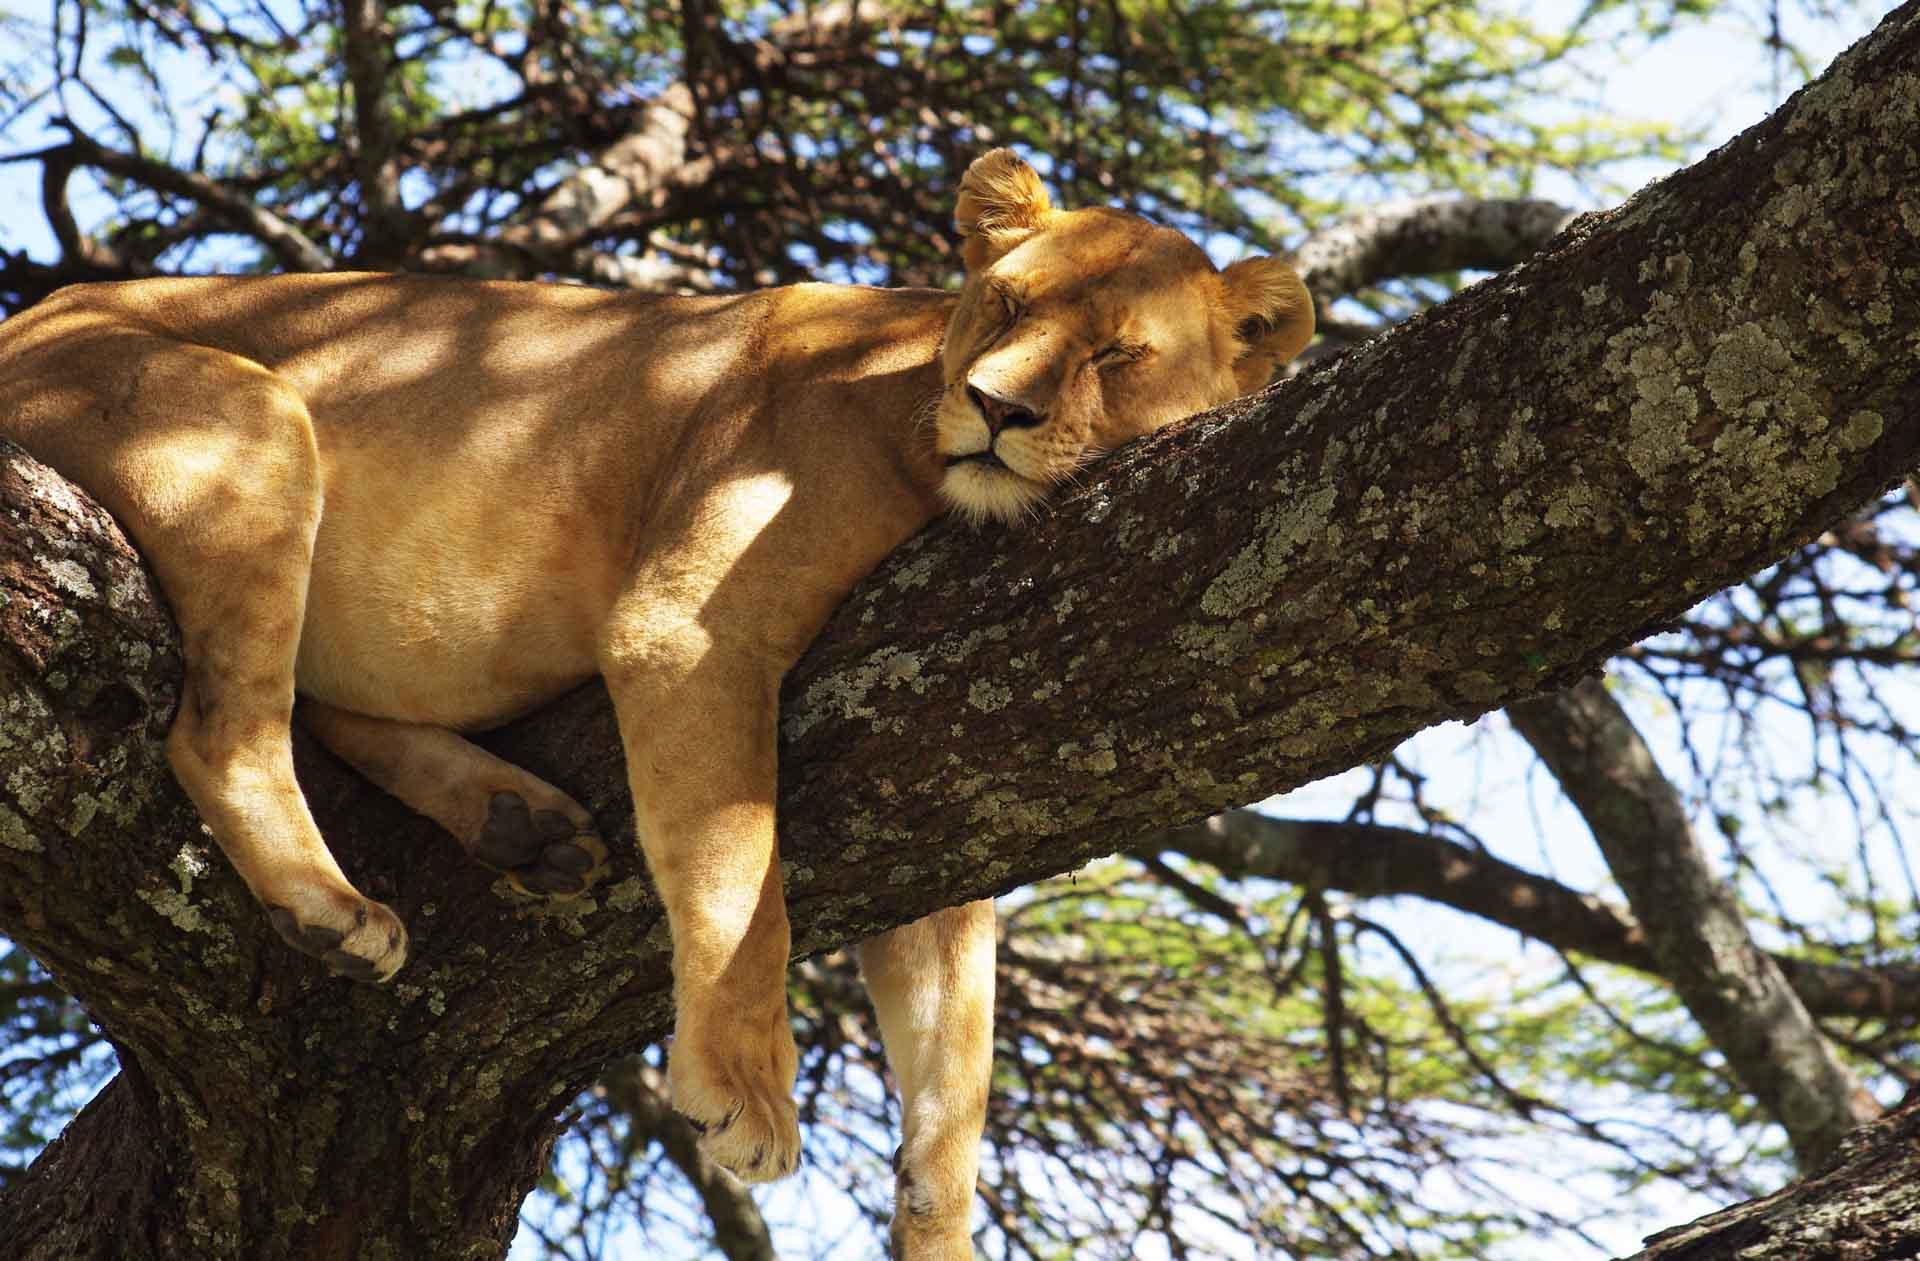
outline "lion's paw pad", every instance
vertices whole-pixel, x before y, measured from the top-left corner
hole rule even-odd
[[[502,790],[490,798],[487,818],[471,851],[477,860],[507,875],[510,882],[521,891],[539,897],[569,897],[585,892],[607,861],[607,850],[597,835],[578,826],[559,810],[533,810],[519,794]]]

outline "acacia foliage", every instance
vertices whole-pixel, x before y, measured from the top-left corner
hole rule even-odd
[[[1399,191],[1520,192],[1545,169],[1595,174],[1614,158],[1674,153],[1672,131],[1553,107],[1573,84],[1569,56],[1675,15],[1666,5],[1602,0],[1572,28],[1461,0],[1394,6],[1298,3],[831,3],[606,5],[547,0],[385,6],[274,2],[149,6],[137,0],[54,0],[52,26],[10,21],[0,130],[45,180],[48,224],[63,254],[51,275],[22,221],[7,243],[13,305],[73,275],[241,266],[468,267],[504,239],[519,253],[477,265],[602,279],[621,274],[607,259],[646,260],[640,276],[700,287],[776,283],[821,273],[884,283],[939,283],[955,269],[948,225],[955,175],[983,147],[1010,141],[1038,155],[1070,204],[1126,203],[1194,233],[1273,250],[1341,206]],[[561,214],[548,199],[573,188]]]

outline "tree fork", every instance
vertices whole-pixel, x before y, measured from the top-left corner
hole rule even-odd
[[[808,952],[1072,867],[1127,840],[1351,766],[1436,720],[1468,717],[1573,680],[1710,591],[1779,557],[1920,463],[1920,378],[1908,339],[1920,316],[1920,10],[1910,3],[1766,123],[1613,213],[1583,219],[1538,259],[1279,389],[1124,451],[1032,528],[976,533],[950,522],[923,534],[862,585],[787,684],[783,730],[783,849],[798,948]],[[589,687],[497,735],[493,745],[586,803],[614,844],[612,871],[590,900],[555,908],[515,901],[433,829],[303,744],[302,774],[323,827],[356,883],[406,916],[416,952],[384,990],[338,982],[282,946],[187,810],[159,755],[178,680],[173,634],[139,564],[98,510],[30,460],[0,452],[0,927],[44,962],[120,1046],[129,1074],[0,1201],[0,1231],[20,1258],[74,1256],[65,1221],[165,1256],[497,1257],[567,1101],[619,1055],[664,1033],[670,1022],[666,930],[635,856],[617,740],[602,689]],[[113,1142],[116,1115],[143,1127]]]

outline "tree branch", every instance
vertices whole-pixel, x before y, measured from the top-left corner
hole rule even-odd
[[[421,253],[418,264],[426,270],[451,271],[488,278],[527,278],[554,271],[588,275],[600,283],[647,290],[712,288],[706,271],[657,256],[632,257],[587,248],[583,243],[617,218],[660,209],[675,188],[698,186],[713,178],[717,163],[712,157],[694,157],[688,147],[695,102],[685,83],[675,83],[640,108],[632,130],[560,181],[525,217],[484,240],[430,244]]]
[[[1660,969],[1744,1086],[1784,1128],[1804,1169],[1824,1162],[1847,1132],[1881,1111],[1824,1038],[1778,968],[1754,942],[1729,888],[1713,875],[1691,832],[1684,806],[1624,711],[1597,679],[1586,679],[1567,691],[1512,706],[1508,715],[1579,810],[1632,906]]]
[[[666,1098],[663,1080],[638,1057],[631,1057],[602,1078],[612,1102],[628,1115],[636,1133],[658,1144],[694,1188],[714,1229],[714,1245],[728,1261],[779,1261],[765,1221],[747,1188],[698,1149],[698,1135],[686,1119],[673,1111]]]
[[[1525,261],[1574,220],[1575,212],[1554,202],[1529,199],[1465,199],[1450,197],[1430,197],[1386,203],[1314,233],[1295,252],[1296,267],[1320,306],[1387,279],[1460,270],[1500,270]]]
[[[1665,978],[1642,927],[1628,910],[1440,836],[1385,825],[1275,818],[1252,810],[1230,810],[1198,823],[1168,829],[1130,848],[1137,853],[1175,852],[1210,865],[1233,879],[1264,878],[1367,897],[1414,896],[1482,918],[1555,948]],[[1825,964],[1774,954],[1771,959],[1812,1015],[1907,1020],[1920,1016],[1920,967],[1871,967]]]
[[[1899,1108],[1849,1134],[1826,1167],[1770,1196],[1758,1198],[1647,1238],[1647,1248],[1626,1261],[1848,1261],[1909,1255],[1920,1236],[1920,1103],[1910,1099]]]
[[[342,6],[342,32],[354,113],[352,158],[363,209],[363,237],[357,254],[361,264],[380,268],[398,256],[408,231],[408,219],[401,199],[399,165],[395,160],[396,138],[387,103],[389,41],[384,0],[345,0]]]
[[[128,178],[155,190],[181,196],[207,208],[237,230],[251,236],[266,246],[284,267],[293,271],[330,271],[333,259],[295,226],[243,194],[237,193],[200,174],[184,171],[139,155],[113,150],[76,131],[70,143],[62,147],[78,162]]]

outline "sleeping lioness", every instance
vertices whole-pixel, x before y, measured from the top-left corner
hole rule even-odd
[[[677,1019],[670,1073],[673,1104],[701,1129],[711,1157],[750,1181],[789,1173],[799,1152],[784,979],[790,943],[775,850],[775,704],[781,678],[848,590],[895,546],[947,508],[987,521],[1016,518],[1096,453],[1261,385],[1312,336],[1311,302],[1286,264],[1256,257],[1217,271],[1183,235],[1115,210],[1055,211],[1031,167],[1002,149],[971,164],[955,206],[967,276],[959,293],[804,285],[725,297],[651,298],[564,286],[348,274],[153,280],[69,288],[0,327],[0,430],[92,492],[121,521],[155,571],[180,625],[188,671],[167,754],[215,838],[287,941],[355,979],[387,980],[405,960],[406,930],[391,910],[355,891],[317,833],[292,772],[288,726],[296,694],[318,739],[530,893],[571,897],[589,888],[607,854],[584,809],[558,789],[464,740],[603,674],[617,708],[645,858],[670,916]],[[990,1055],[993,931],[988,903],[943,912],[864,944],[860,958],[904,1099],[895,1253],[915,1259],[970,1257],[968,1223]]]

